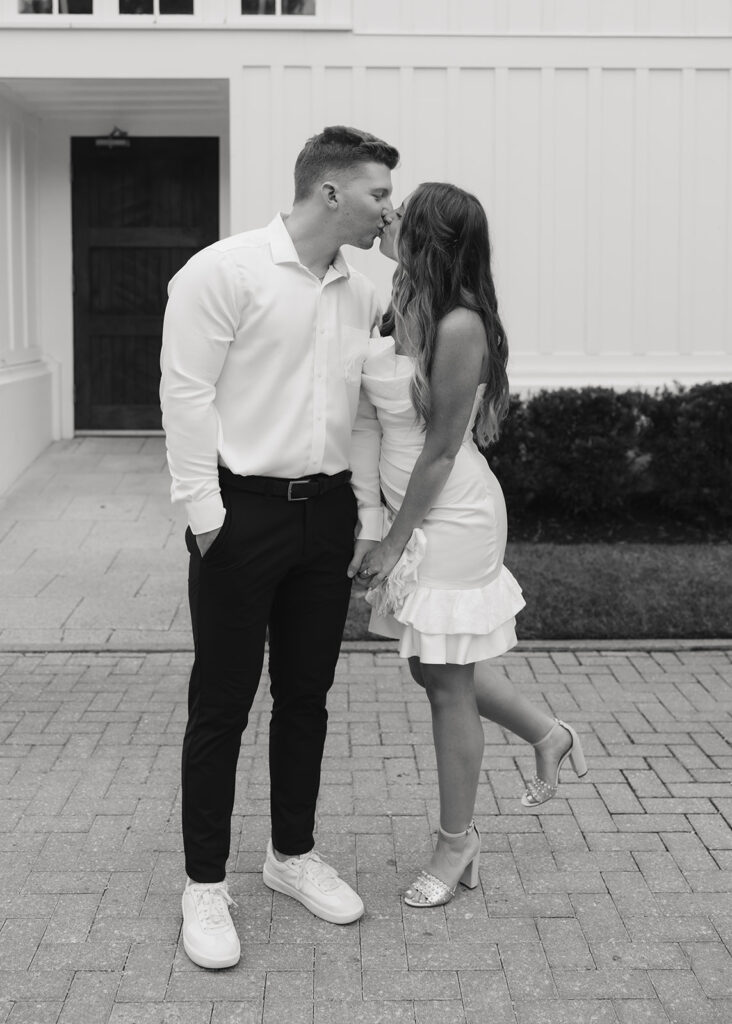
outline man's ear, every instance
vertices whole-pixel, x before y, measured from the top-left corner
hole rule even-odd
[[[322,197],[329,208],[336,208],[338,204],[338,194],[337,187],[333,182],[326,181],[321,184],[320,189]]]

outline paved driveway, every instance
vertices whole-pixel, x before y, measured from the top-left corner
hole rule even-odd
[[[185,593],[187,556],[183,539],[185,524],[181,508],[170,504],[169,481],[163,438],[87,437],[52,444],[0,501],[0,645],[51,645],[58,644],[166,647],[189,647],[190,627]]]
[[[346,928],[322,923],[289,898],[271,893],[261,882],[261,860],[268,833],[267,740],[268,698],[263,685],[242,750],[230,874],[244,956],[236,968],[218,973],[201,971],[188,962],[180,943],[180,893],[184,880],[179,824],[179,762],[189,654],[58,653],[0,654],[3,795],[0,840],[0,1021],[69,1024],[260,1024],[370,1024],[408,1021],[412,1024],[574,1024],[581,1022],[728,1024],[732,1019],[732,831],[730,728],[732,658],[728,652],[565,652],[513,655],[502,660],[505,671],[580,729],[591,767],[588,779],[563,783],[560,797],[539,811],[520,808],[521,777],[532,767],[527,748],[490,723],[476,818],[484,837],[480,887],[463,891],[445,908],[423,911],[402,907],[398,895],[427,857],[437,819],[435,770],[427,705],[392,653],[344,653],[332,699],[318,826],[318,846],[358,888],[368,908],[364,921]]]
[[[180,522],[167,501],[168,480],[159,439],[86,439],[53,445],[0,505],[0,1024],[398,1024],[730,1024],[732,1020],[732,787],[732,647],[693,649],[683,643],[596,650],[586,645],[520,648],[499,663],[521,688],[579,728],[591,768],[587,780],[566,776],[558,798],[537,811],[520,807],[521,780],[533,767],[529,750],[489,722],[477,818],[484,839],[480,887],[463,891],[445,908],[423,911],[403,907],[398,896],[428,857],[437,823],[436,778],[427,703],[390,649],[345,644],[333,695],[318,822],[318,847],[360,891],[368,908],[364,920],[347,928],[326,924],[261,883],[262,856],[269,830],[267,763],[268,698],[264,681],[242,746],[230,874],[244,956],[238,967],[207,973],[188,962],[180,943],[180,894],[184,881],[179,822],[179,760],[190,659]]]

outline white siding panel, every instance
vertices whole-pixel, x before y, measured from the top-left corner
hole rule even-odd
[[[517,351],[534,351],[538,348],[540,333],[539,321],[540,265],[539,239],[537,229],[540,213],[540,150],[541,72],[532,70],[513,70],[508,75],[507,139],[497,138],[497,146],[507,148],[507,179],[501,183],[496,199],[497,205],[507,211],[506,217],[501,219],[497,245],[503,257],[499,262],[506,266],[502,278],[502,292],[507,309],[513,348]]]
[[[412,30],[420,32],[446,33],[450,27],[448,5],[442,0],[401,0],[405,25],[406,30]]]
[[[542,0],[512,0],[509,7],[509,24],[511,32],[531,34],[540,32],[542,25]]]
[[[649,234],[652,255],[648,271],[648,335],[645,352],[676,352],[679,348],[679,319],[680,315],[679,288],[680,255],[679,236],[681,224],[681,102],[682,73],[678,71],[654,71],[650,77],[649,156],[649,177],[648,202]]]
[[[533,67],[522,67],[508,52],[492,66],[395,66],[362,63],[246,69],[245,131],[257,158],[249,163],[249,181],[256,179],[250,225],[261,223],[262,195],[269,196],[268,208],[285,208],[291,197],[291,167],[305,137],[328,123],[356,123],[398,146],[403,158],[393,177],[395,203],[424,180],[451,180],[475,193],[486,208],[493,242],[496,282],[516,361],[523,375],[533,363],[572,367],[590,379],[603,379],[609,360],[627,360],[629,375],[648,366],[694,369],[696,355],[721,360],[730,347],[732,249],[732,76],[729,71],[669,65],[650,59],[646,67],[562,64],[562,47]],[[374,277],[385,298],[390,272],[376,252],[354,255],[354,261]],[[568,16],[569,7],[551,3],[541,16]],[[688,16],[689,9],[678,0],[675,17]]]
[[[727,227],[729,216],[730,149],[727,128],[729,121],[729,101],[728,96],[730,72],[697,72],[696,81],[694,121],[696,128],[691,150],[694,167],[694,189],[690,204],[693,230],[691,281],[684,283],[694,297],[689,339],[702,351],[724,351],[726,291],[729,272],[729,255],[727,247]]]
[[[586,237],[586,292],[585,351],[589,354],[596,354],[602,351],[601,299],[602,295],[601,266],[602,224],[602,201],[601,186],[602,164],[602,135],[603,131],[602,74],[598,67],[588,69],[587,81],[587,153],[585,205],[587,222]]]
[[[529,34],[631,34],[637,32],[653,35],[711,34],[722,35],[732,32],[732,0],[354,0],[354,25],[357,32]]]
[[[400,199],[420,181],[447,179],[473,191],[486,207],[493,241],[496,280],[516,362],[525,368],[532,356],[584,367],[589,378],[602,380],[608,358],[659,365],[671,358],[676,368],[699,352],[720,359],[728,345],[726,319],[732,316],[729,296],[732,211],[729,207],[732,190],[732,76],[726,71],[677,69],[545,68],[367,68],[353,71],[363,79],[365,126],[400,146],[404,164],[395,176],[395,199]]]
[[[282,96],[283,108],[282,122],[284,131],[284,143],[282,149],[282,160],[276,169],[276,180],[275,205],[290,204],[294,193],[292,173],[297,156],[307,138],[313,135],[320,126],[315,124],[312,102],[313,75],[311,67],[285,67],[283,74],[283,92]]]
[[[495,209],[495,161],[496,139],[495,98],[495,72],[491,69],[465,69],[460,72],[458,83],[458,106],[456,130],[454,135],[459,171],[455,178],[456,184],[474,193],[487,209],[491,226]]]
[[[353,117],[353,77],[351,69],[338,67],[327,67],[325,71],[325,84],[323,94],[323,104],[320,128],[329,125],[348,125],[352,123]]]
[[[586,71],[561,70],[556,73],[554,86],[556,106],[554,159],[555,163],[555,237],[553,301],[555,305],[554,320],[555,325],[554,350],[562,352],[583,352],[586,344],[587,246],[587,89],[588,75]],[[542,274],[548,268],[541,266]]]
[[[400,92],[400,68],[368,68],[366,75],[366,86],[363,107],[363,117],[358,126],[362,127],[399,148],[400,138],[399,96]]]
[[[648,8],[649,26],[652,31],[667,33],[679,33],[684,30],[686,9],[690,0],[647,0]]]
[[[415,142],[418,130],[414,115],[414,69],[406,66],[401,68],[400,77],[399,99],[400,115],[398,141],[398,147],[400,154],[399,184],[405,193],[414,186],[416,180],[414,164]]]
[[[510,179],[509,146],[509,70],[501,66],[495,72],[494,107],[495,128],[494,141],[494,157],[495,179],[493,202],[491,210],[491,228],[493,247],[493,273],[503,317],[507,317],[510,304],[509,248],[508,243],[510,236],[508,203],[507,199]],[[505,323],[510,326],[506,318]]]
[[[575,34],[589,31],[589,16],[588,5],[591,0],[555,0],[555,19],[553,30],[559,33]]]
[[[633,151],[634,173],[633,202],[633,354],[640,355],[646,352],[649,326],[648,305],[648,280],[650,260],[648,203],[649,183],[649,163],[650,73],[647,68],[636,69],[634,78],[633,127]]]
[[[611,71],[603,74],[603,103],[600,183],[601,221],[600,245],[601,291],[600,309],[601,349],[606,352],[627,353],[632,352],[634,271],[633,264],[634,212],[633,208],[634,180],[633,112],[635,99],[635,76],[633,71]]]
[[[702,34],[732,33],[732,3],[728,0],[705,0],[697,5],[696,16],[696,30]]]
[[[231,181],[232,204],[238,200],[242,202],[243,216],[242,223],[236,225],[236,230],[262,225],[262,209],[269,211],[276,204],[273,187],[274,148],[273,143],[279,127],[273,122],[272,99],[272,73],[269,68],[252,68],[246,69],[241,98],[242,124],[231,124],[232,146],[237,139],[243,140],[244,150],[241,161],[246,170],[246,182]]]
[[[390,32],[398,29],[401,13],[395,0],[354,0],[354,28],[356,32],[362,31],[377,32]]]
[[[596,0],[600,10],[599,14],[600,26],[599,31],[610,34],[623,34],[635,32],[636,26],[636,14],[637,0]]]
[[[188,63],[159,37],[172,96],[177,78],[185,84],[194,43],[201,55],[196,72],[228,80],[230,90],[232,194],[235,229],[260,226],[274,210],[287,208],[292,196],[292,164],[306,137],[329,123],[357,124],[398,146],[403,161],[394,176],[396,201],[423,180],[450,179],[476,193],[488,210],[499,294],[521,375],[559,373],[592,379],[593,374],[625,373],[629,381],[705,372],[732,375],[723,356],[732,350],[732,86],[728,39],[694,38],[694,33],[732,32],[732,0],[392,0],[353,0],[358,32],[253,32],[247,39],[239,33],[192,33]],[[35,141],[40,123],[16,109],[8,116],[0,98],[0,359],[27,359],[36,333],[31,313],[35,300]],[[66,81],[58,107],[47,68],[35,66],[35,86],[18,80],[27,108],[78,125],[69,102],[78,86]],[[375,251],[353,255],[387,289],[392,268]],[[139,32],[139,81],[129,80],[125,94],[145,93],[145,33]],[[109,113],[114,80],[101,97]],[[25,198],[16,183],[25,175]],[[56,50],[68,44],[56,33]],[[164,124],[165,105],[154,115]]]
[[[539,331],[538,348],[541,353],[550,353],[554,345],[556,301],[555,278],[557,222],[556,197],[556,159],[555,155],[557,138],[556,123],[557,111],[555,83],[557,74],[553,68],[542,68],[541,73],[541,109],[539,222],[537,226],[539,249],[539,302],[538,321]]]
[[[495,31],[497,22],[496,11],[496,5],[502,0],[453,0],[450,6],[453,27],[455,31],[464,32],[488,32]]]
[[[413,92],[414,157],[419,181],[430,180],[445,180],[447,176],[447,155],[445,151],[444,140],[447,134],[447,69],[416,68],[414,73]]]

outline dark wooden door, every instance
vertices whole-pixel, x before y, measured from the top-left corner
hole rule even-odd
[[[218,138],[131,138],[129,148],[97,146],[94,139],[74,138],[72,142],[72,198],[74,297],[75,429],[80,430],[156,430],[162,428],[159,398],[161,326],[167,295],[167,282],[194,252],[218,239]]]

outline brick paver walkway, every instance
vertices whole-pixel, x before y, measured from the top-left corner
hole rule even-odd
[[[592,773],[581,783],[567,775],[558,798],[539,810],[524,810],[519,803],[522,776],[532,768],[527,749],[490,724],[476,818],[484,836],[480,887],[463,891],[445,908],[423,911],[402,907],[398,895],[427,856],[436,822],[435,771],[427,704],[394,655],[349,651],[343,657],[333,695],[318,825],[318,847],[361,892],[368,910],[360,924],[344,927],[324,924],[292,901],[265,888],[259,874],[268,830],[267,734],[268,699],[263,685],[242,750],[230,876],[243,948],[242,963],[227,972],[204,972],[188,962],[180,943],[180,893],[184,879],[179,826],[179,753],[184,716],[189,653],[0,653],[1,814],[0,819],[0,1022],[11,1024],[384,1024],[611,1024],[728,1024],[732,1019],[732,846],[731,651],[567,651],[510,654],[500,664],[521,686],[578,726]]]

